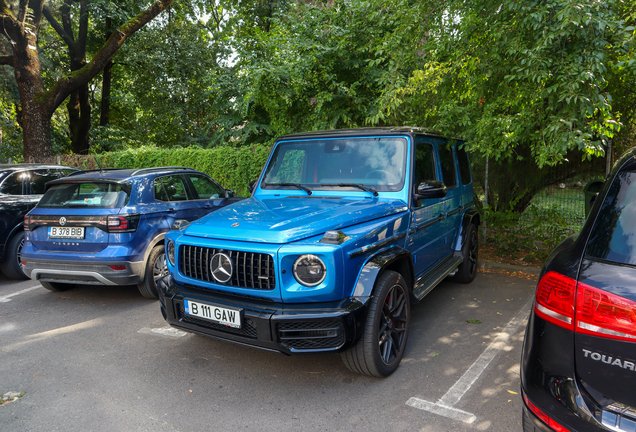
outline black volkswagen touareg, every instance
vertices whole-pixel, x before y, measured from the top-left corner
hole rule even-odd
[[[636,147],[621,158],[607,178],[581,231],[558,246],[543,267],[525,336],[521,368],[521,381],[524,404],[523,421],[525,431],[636,431]]]

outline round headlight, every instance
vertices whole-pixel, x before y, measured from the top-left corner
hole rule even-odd
[[[309,254],[300,256],[295,262],[293,268],[293,273],[296,280],[302,285],[311,287],[320,284],[326,278],[326,267],[323,261],[319,257]]]
[[[169,240],[167,243],[166,249],[166,253],[168,261],[169,261],[170,265],[174,266],[175,260],[175,246],[173,242]]]

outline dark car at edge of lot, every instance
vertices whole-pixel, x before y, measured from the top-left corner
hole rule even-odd
[[[21,164],[0,164],[0,269],[5,276],[12,279],[27,279],[22,269],[20,256],[24,239],[23,223],[24,217],[40,200],[45,190],[45,184],[49,181],[63,177],[77,170],[77,168],[59,165],[45,164],[19,163]]]
[[[534,306],[529,319],[524,342],[521,366],[521,384],[524,403],[523,418],[524,431],[613,431],[636,432],[636,149],[632,149],[617,162],[605,182],[581,231],[559,245],[544,264],[537,288]]]
[[[32,279],[38,281],[46,288],[53,291],[67,290],[77,284],[87,284],[107,286],[137,284],[141,294],[148,298],[157,298],[156,280],[166,272],[163,238],[174,224],[184,221],[190,222],[242,198],[234,196],[234,192],[225,189],[204,173],[185,167],[156,167],[139,169],[109,169],[78,172],[66,178],[47,183],[47,190],[38,205],[25,218],[26,237],[22,255],[24,272]]]

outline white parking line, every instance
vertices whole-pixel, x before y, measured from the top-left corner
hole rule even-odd
[[[0,297],[0,303],[8,302],[12,300],[11,297],[12,297],[37,289],[42,288],[41,284],[36,286],[24,289],[15,293]]]
[[[476,420],[476,415],[454,408],[463,396],[472,386],[502,348],[504,348],[511,337],[527,319],[534,299],[533,295],[517,314],[507,325],[504,329],[455,384],[435,403],[413,397],[408,400],[406,404],[412,407],[430,412],[470,424]]]

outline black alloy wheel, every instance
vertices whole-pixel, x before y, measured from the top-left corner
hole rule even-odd
[[[24,239],[25,235],[24,230],[16,234],[8,243],[6,249],[6,255],[0,265],[0,269],[4,275],[11,279],[29,279],[23,271],[23,268],[21,256],[21,252],[24,245]]]
[[[404,353],[408,337],[410,317],[410,303],[409,292],[405,280],[399,273],[392,271],[386,271],[378,278],[374,295],[370,301],[368,314],[363,335],[356,345],[341,354],[344,363],[352,371],[366,375],[378,377],[386,377],[395,371],[399,365]]]

